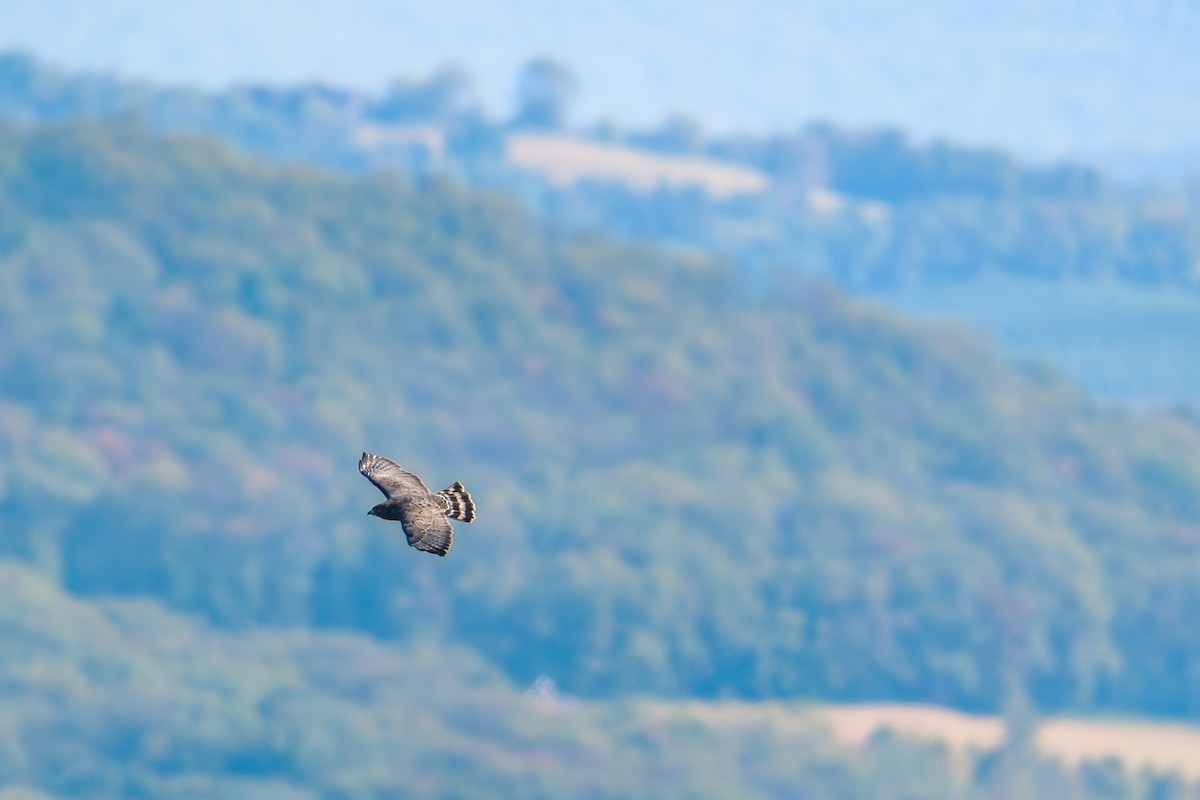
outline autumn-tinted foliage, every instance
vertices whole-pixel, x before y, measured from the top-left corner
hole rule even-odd
[[[442,639],[474,651],[523,685],[544,672],[571,693],[924,700],[994,710],[1021,688],[1043,708],[1118,708],[1192,715],[1197,700],[1185,673],[1200,647],[1190,616],[1200,532],[1200,430],[1188,417],[1105,412],[1044,369],[1009,365],[956,328],[917,328],[782,271],[750,287],[732,267],[711,259],[552,233],[504,199],[382,173],[360,178],[252,163],[210,142],[156,138],[137,126],[67,125],[0,132],[0,337],[3,552],[31,561],[79,595],[147,594],[225,625],[311,625],[358,630],[393,639]],[[469,482],[480,512],[447,561],[419,558],[363,512],[377,499],[353,467],[363,448],[389,453],[435,482]]]
[[[544,677],[522,695],[475,655],[458,646],[425,642],[383,643],[345,632],[259,629],[231,632],[168,612],[152,601],[107,599],[81,603],[26,568],[0,560],[4,603],[0,608],[0,769],[6,798],[331,798],[625,798],[790,798],[801,796],[878,800],[912,798],[982,800],[1003,792],[1050,792],[1063,799],[1188,797],[1175,777],[1150,774],[1130,777],[1108,762],[1071,769],[1013,745],[963,758],[939,744],[904,741],[884,732],[852,750],[833,742],[819,715],[800,703],[777,702],[751,708],[735,703],[708,706],[630,698],[598,702],[559,695]]]

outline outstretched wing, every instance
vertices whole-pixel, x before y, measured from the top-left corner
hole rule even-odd
[[[421,479],[388,458],[364,452],[360,458],[359,471],[372,482],[387,498],[392,499],[414,494],[428,495],[429,491]]]
[[[452,543],[452,528],[441,507],[431,499],[415,499],[402,506],[400,520],[409,543],[413,548],[443,556],[447,555]]]

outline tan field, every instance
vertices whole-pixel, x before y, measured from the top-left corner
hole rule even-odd
[[[710,726],[735,728],[769,723],[778,730],[792,728],[798,731],[824,723],[837,741],[848,747],[862,746],[876,732],[889,729],[901,737],[944,743],[951,753],[964,759],[971,753],[994,749],[1004,741],[1004,727],[1000,718],[968,714],[941,707],[925,705],[879,704],[810,706],[725,701],[713,703],[687,703],[673,708]],[[1034,734],[1035,745],[1043,754],[1070,766],[1112,758],[1121,763],[1131,774],[1146,769],[1163,773],[1174,773],[1186,781],[1200,781],[1200,726],[1139,720],[1067,718],[1044,719]]]
[[[764,191],[769,183],[766,176],[756,170],[703,158],[663,155],[628,147],[602,144],[564,136],[522,134],[508,137],[507,156],[510,161],[521,167],[541,174],[554,183],[565,185],[587,180],[599,180],[619,182],[640,190],[651,190],[659,186],[678,187],[694,186],[714,196],[723,197]]]
[[[1188,781],[1200,780],[1200,727],[1174,723],[1076,718],[1053,718],[1042,721],[1034,735],[1035,746],[1044,754],[1071,766],[1090,760],[1117,759],[1131,772],[1147,769],[1162,772],[1173,772]],[[950,749],[965,753],[973,749],[991,749],[1003,742],[1004,726],[998,718],[970,715],[935,706],[878,704],[872,705],[823,707],[817,712],[827,720],[836,738],[849,745],[859,745],[877,730],[888,728],[901,735],[944,742]]]

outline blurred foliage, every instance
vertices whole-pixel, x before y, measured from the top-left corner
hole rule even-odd
[[[503,141],[511,130],[531,127],[562,131],[566,106],[577,88],[569,66],[543,58],[528,62],[517,84],[518,114],[508,123],[490,118],[480,104],[470,74],[449,66],[420,79],[397,79],[380,97],[316,83],[291,87],[243,86],[213,93],[59,70],[20,52],[0,53],[0,118],[30,122],[86,117],[141,121],[154,130],[215,134],[248,151],[277,160],[303,160],[355,171],[387,163],[417,175],[443,175],[518,196],[561,227],[687,244],[732,257],[746,269],[797,268],[823,275],[850,289],[879,291],[916,284],[960,282],[998,274],[1049,281],[1106,277],[1139,285],[1197,288],[1200,253],[1200,184],[1182,179],[1177,187],[1135,191],[1112,186],[1094,169],[1069,162],[1031,167],[1000,151],[941,142],[915,143],[899,130],[852,130],[821,121],[793,131],[763,135],[705,135],[701,121],[674,114],[648,131],[623,130],[615,123],[600,123],[582,135],[673,155],[702,156],[755,168],[770,178],[767,192],[730,198],[712,197],[700,189],[663,188],[650,193],[608,180],[559,187],[516,169],[505,159]],[[405,134],[389,141],[388,130]]]
[[[339,798],[797,798],[972,800],[1001,797],[1194,799],[1195,788],[1162,774],[1129,775],[1113,762],[1085,763],[1076,771],[1008,745],[992,752],[952,755],[944,746],[903,740],[884,731],[856,749],[838,746],[805,707],[780,703],[750,717],[716,707],[701,715],[688,706],[637,700],[595,703],[560,695],[543,680],[521,695],[473,653],[447,642],[389,646],[359,635],[306,630],[229,632],[174,614],[147,600],[78,601],[24,566],[0,560],[0,632],[0,798]]]
[[[1028,165],[1003,152],[939,142],[915,142],[898,130],[847,129],[819,121],[794,130],[762,134],[707,134],[701,120],[675,113],[650,130],[625,129],[615,120],[564,129],[565,113],[576,87],[568,66],[543,59],[531,61],[517,82],[517,114],[505,121],[486,113],[470,74],[450,65],[420,78],[397,78],[379,95],[317,83],[288,86],[247,85],[214,92],[59,70],[23,53],[0,53],[0,118],[29,123],[84,117],[141,122],[153,130],[216,135],[257,156],[276,161],[304,161],[356,172],[393,167],[421,180],[434,176],[506,194],[535,210],[551,230],[666,243],[733,259],[749,282],[780,268],[820,276],[904,313],[965,321],[994,338],[1008,353],[1046,359],[1103,400],[1158,406],[1198,402],[1200,377],[1175,365],[1200,358],[1196,324],[1200,254],[1200,180],[1181,174],[1168,186],[1134,188],[1114,184],[1089,167],[1068,163]],[[518,167],[506,155],[510,135],[532,126],[595,143],[637,148],[647,157],[659,154],[752,168],[763,174],[765,191],[716,198],[698,186],[646,188],[602,177],[565,186]],[[8,233],[0,220],[0,250]]]
[[[1039,709],[1119,709],[1187,716],[1200,714],[1200,642],[1191,619],[1200,567],[1200,427],[1185,413],[1138,416],[1101,408],[1044,368],[1010,365],[957,329],[909,325],[784,269],[750,285],[734,266],[709,258],[567,234],[540,224],[506,199],[382,172],[361,177],[251,162],[212,142],[156,137],[137,124],[66,123],[0,131],[0,216],[7,231],[0,264],[0,551],[34,564],[79,595],[149,595],[228,627],[316,625],[414,641],[444,639],[472,650],[521,685],[544,673],[573,693],[919,700],[990,711],[1028,695]],[[353,470],[361,449],[390,454],[437,485],[463,479],[481,512],[445,562],[409,551],[396,528],[365,517],[375,490]]]

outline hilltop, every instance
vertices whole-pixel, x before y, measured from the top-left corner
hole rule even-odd
[[[477,3],[436,6],[404,0],[383,6],[356,0],[334,9],[310,1],[292,5],[289,15],[268,4],[184,3],[169,10],[131,0],[111,0],[101,9],[55,0],[11,9],[0,46],[31,49],[72,69],[102,69],[212,89],[243,83],[298,84],[317,76],[367,92],[394,78],[426,73],[451,61],[477,77],[479,98],[497,117],[511,114],[514,81],[524,61],[541,54],[572,62],[583,90],[574,119],[581,126],[602,118],[646,128],[674,112],[701,116],[716,130],[789,130],[816,120],[837,120],[854,127],[899,126],[923,142],[945,139],[1008,150],[1037,161],[1080,156],[1132,174],[1174,176],[1200,163],[1193,131],[1200,129],[1200,110],[1191,80],[1200,68],[1193,42],[1200,37],[1200,13],[1189,3],[1066,0],[1050,5],[1023,0],[995,7],[971,7],[945,0],[891,6],[859,0],[831,5],[810,0],[786,4],[756,0],[736,6],[667,0],[648,5],[627,0],[596,5],[523,0],[498,6]]]
[[[1009,353],[1044,359],[1102,398],[1145,406],[1193,404],[1200,395],[1200,378],[1174,366],[1200,359],[1196,265],[1200,259],[1200,195],[1183,179],[1161,188],[1122,188],[1098,170],[1076,164],[1029,165],[1004,152],[940,142],[922,143],[901,131],[819,124],[763,135],[709,135],[699,119],[677,115],[649,129],[626,129],[613,122],[582,129],[543,119],[541,128],[494,117],[472,97],[472,77],[454,68],[396,82],[377,94],[323,84],[239,86],[216,92],[59,71],[22,55],[0,56],[0,114],[24,124],[83,116],[139,121],[158,131],[212,134],[270,161],[315,163],[354,173],[396,169],[418,180],[449,181],[514,196],[556,230],[696,249],[736,262],[747,285],[778,268],[827,277],[846,289],[911,314],[962,321],[986,333]]]

